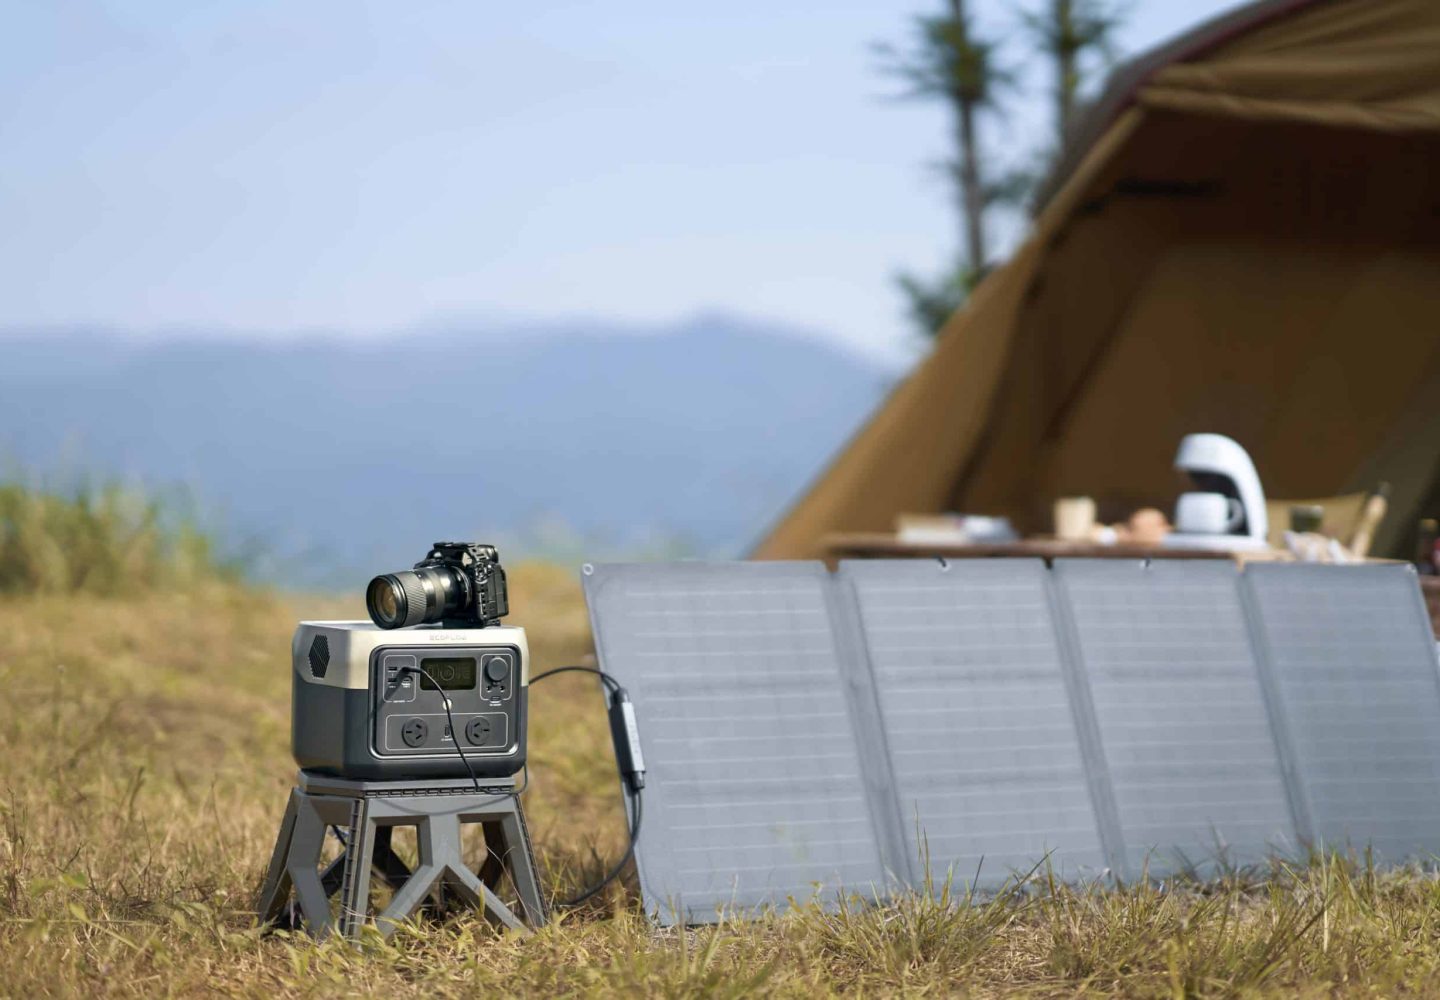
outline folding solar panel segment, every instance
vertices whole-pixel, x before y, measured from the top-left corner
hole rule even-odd
[[[1220,863],[1244,865],[1296,849],[1298,838],[1239,591],[1239,574],[1229,561],[1057,560],[1054,571],[1062,604],[1094,706],[1106,770],[1113,793],[1123,858],[1116,860],[1130,878],[1147,869],[1156,876],[1187,868],[1208,874]]]
[[[1244,571],[1262,651],[1272,673],[1289,734],[1314,840],[1329,849],[1372,849],[1379,860],[1390,862],[1440,855],[1440,686],[1434,640],[1411,568],[1404,566],[1310,566],[1253,564]]]
[[[1046,566],[1039,560],[901,560],[843,562],[838,577],[853,588],[894,773],[895,791],[907,832],[914,880],[925,876],[919,833],[928,847],[930,872],[939,882],[951,871],[958,884],[978,875],[981,886],[991,887],[1048,859],[1063,878],[1100,874],[1105,864],[1048,598]]]
[[[834,895],[838,889],[868,893],[885,881],[829,610],[830,577],[818,562],[588,566],[584,582],[600,663],[630,691],[649,772],[637,862],[646,907],[665,923],[715,921],[719,910],[744,911],[814,894]]]

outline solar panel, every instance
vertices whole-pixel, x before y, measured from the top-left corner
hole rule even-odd
[[[1047,570],[1041,560],[895,561],[842,562],[839,578],[853,590],[894,773],[894,791],[906,827],[912,883],[920,883],[928,871],[939,883],[951,872],[958,883],[974,879],[989,888],[1047,858],[1062,878],[1101,873],[1105,863],[1048,598]]]
[[[1440,684],[1433,638],[1412,570],[1404,566],[1304,566],[1263,564],[1250,566],[1245,574],[1258,625],[1259,648],[1274,681],[1296,763],[1311,836],[1329,849],[1372,848],[1380,861],[1440,855]]]
[[[585,587],[600,662],[631,691],[649,773],[637,860],[646,907],[664,923],[705,921],[818,895],[830,902],[843,890],[883,896],[898,882],[919,886],[928,874],[991,886],[1047,858],[1064,879],[1112,870],[1128,878],[1251,864],[1309,843],[1374,849],[1380,861],[1440,855],[1440,666],[1418,587],[1405,567],[1253,565],[1242,574],[1226,561],[1059,560],[1052,571],[1036,560],[846,562],[833,578],[818,562],[587,566]]]
[[[872,792],[887,769],[882,761],[871,761],[872,775],[862,774],[861,738],[852,722],[848,693],[852,686],[832,630],[830,579],[819,563],[676,564],[588,566],[584,582],[600,662],[630,690],[649,773],[637,863],[645,905],[664,923],[714,921],[721,909],[747,911],[818,893],[832,899],[838,891],[883,892],[886,868],[871,811]]]
[[[1221,862],[1238,865],[1256,863],[1278,850],[1294,850],[1297,836],[1239,594],[1238,573],[1229,562],[1172,561],[1058,560],[1054,572],[1093,704],[1119,826],[1122,872],[1134,878],[1147,869],[1156,876],[1191,867],[1204,875]]]

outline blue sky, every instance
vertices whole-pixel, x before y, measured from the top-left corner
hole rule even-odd
[[[387,334],[434,323],[581,317],[657,324],[713,308],[795,324],[857,351],[894,359],[914,349],[890,277],[899,268],[929,272],[954,252],[954,223],[944,187],[925,166],[947,153],[941,107],[894,100],[897,84],[880,73],[872,42],[903,39],[909,17],[935,3],[566,3],[159,2],[115,4],[58,0],[7,4],[0,66],[0,328],[82,323],[133,331]],[[1000,156],[1016,162],[1046,129],[1043,65],[1033,64],[989,135]],[[1231,5],[1221,0],[1132,0],[1120,48],[1128,55]],[[991,30],[1014,35],[1016,4],[971,0]],[[1018,63],[1024,51],[1017,40],[1005,55]]]

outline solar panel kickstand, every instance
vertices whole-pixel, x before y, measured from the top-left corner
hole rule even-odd
[[[888,889],[895,888],[894,882],[916,890],[925,883],[925,875],[912,864],[904,819],[897,791],[894,768],[882,718],[875,708],[879,701],[873,665],[870,660],[863,627],[863,618],[857,594],[851,580],[834,573],[827,579],[826,596],[836,637],[838,660],[857,745],[864,791],[874,827],[876,842]]]
[[[1134,876],[1126,867],[1126,851],[1113,782],[1106,757],[1089,677],[1082,654],[1078,629],[1074,611],[1060,576],[1064,571],[1058,559],[1046,572],[1046,597],[1052,613],[1063,677],[1079,743],[1081,759],[1095,814],[1099,837],[1111,877],[1122,881]]]
[[[1286,716],[1283,698],[1272,651],[1265,631],[1263,613],[1254,589],[1254,576],[1247,571],[1239,574],[1237,586],[1268,716],[1275,742],[1287,799],[1295,828],[1298,845],[1308,850],[1320,845],[1315,833],[1315,822],[1297,758],[1297,747]]]
[[[449,781],[367,782],[326,777],[302,771],[291,794],[257,905],[261,923],[304,929],[321,939],[337,928],[344,938],[358,939],[369,916],[370,878],[377,877],[395,892],[390,903],[374,920],[382,934],[390,937],[398,925],[424,907],[438,909],[451,897],[479,910],[491,921],[514,931],[544,925],[545,913],[528,833],[512,780],[481,791]],[[477,875],[464,863],[461,852],[461,824],[481,823],[488,857]],[[413,872],[392,850],[392,832],[395,826],[415,827],[419,864]],[[343,853],[321,871],[319,866],[327,829],[333,826],[347,829]],[[520,917],[495,894],[503,876],[508,876],[517,897]],[[331,897],[340,896],[338,923],[331,911]]]

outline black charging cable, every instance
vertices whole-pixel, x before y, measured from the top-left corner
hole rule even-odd
[[[447,725],[456,750],[462,761],[477,794],[483,794],[481,786],[461,743],[461,733],[456,727],[453,720],[451,700],[445,690],[428,671],[417,665],[400,668],[400,671],[418,674],[429,681],[441,698],[447,721]],[[520,790],[506,794],[518,795]]]
[[[609,695],[609,719],[616,758],[626,791],[627,847],[622,857],[599,881],[573,896],[554,902],[557,906],[569,908],[582,904],[602,891],[620,875],[633,857],[643,818],[642,794],[645,771],[632,704],[626,691],[611,675],[595,667],[574,665],[554,668],[530,678],[531,683],[565,672],[581,672],[599,676]],[[454,723],[450,699],[435,679],[422,666],[402,667],[402,672],[416,673],[426,678],[440,695],[453,741],[477,794],[484,792],[461,743],[461,735]],[[528,765],[521,786],[496,798],[517,797],[528,788]],[[338,827],[332,827],[332,831],[343,846],[347,842]]]
[[[557,906],[568,908],[578,906],[601,892],[621,874],[633,857],[643,818],[642,792],[645,782],[645,767],[640,748],[632,703],[626,691],[613,676],[596,667],[574,665],[554,668],[530,678],[532,684],[548,677],[567,672],[587,673],[597,675],[607,689],[609,705],[608,712],[614,750],[626,793],[627,847],[622,857],[599,881],[573,896],[556,902]]]
[[[418,674],[429,680],[441,697],[447,720],[447,724],[456,749],[477,794],[485,793],[467,757],[461,742],[461,735],[453,720],[451,700],[436,680],[424,668],[417,666],[400,667],[400,672]],[[528,767],[523,770],[523,782],[518,788],[496,795],[492,801],[510,797],[518,797],[528,786]],[[347,839],[338,826],[332,826],[331,831],[342,846],[348,846]]]

